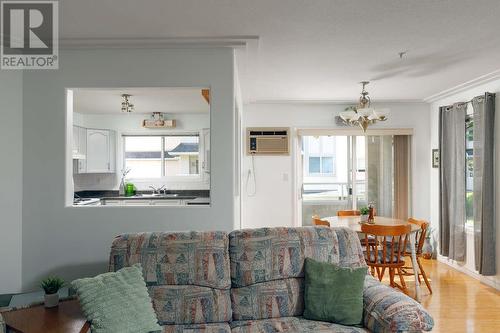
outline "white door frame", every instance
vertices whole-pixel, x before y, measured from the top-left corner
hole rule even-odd
[[[292,128],[290,132],[292,145],[291,149],[292,163],[293,191],[292,189],[293,227],[302,226],[302,165],[301,160],[302,156],[301,151],[301,136],[352,136],[375,135],[408,135],[413,139],[414,130],[411,128],[386,128],[369,130],[365,134],[361,129],[351,128]],[[412,190],[410,184],[410,206],[411,208],[411,194]],[[413,153],[413,147],[410,155],[410,157]],[[353,182],[353,187],[356,186]],[[353,196],[354,194],[354,188],[353,189]]]

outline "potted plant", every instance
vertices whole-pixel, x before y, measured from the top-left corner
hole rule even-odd
[[[362,207],[359,209],[362,221],[364,221],[368,219],[369,211],[369,207]]]
[[[49,308],[58,306],[59,301],[59,297],[58,292],[64,284],[64,280],[56,276],[48,277],[41,281],[41,286],[45,293],[44,297],[45,303],[45,308]]]
[[[425,259],[431,259],[433,255],[433,247],[431,243],[432,234],[433,232],[433,228],[431,227],[429,227],[426,234],[423,247],[422,248],[422,257]]]

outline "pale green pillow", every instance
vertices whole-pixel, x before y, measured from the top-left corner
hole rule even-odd
[[[73,281],[72,286],[76,289],[83,312],[88,320],[91,324],[93,333],[143,333],[160,331],[161,327],[157,323],[157,319],[144,280],[140,263],[132,266],[123,268],[116,272],[105,273],[92,278],[84,278]]]

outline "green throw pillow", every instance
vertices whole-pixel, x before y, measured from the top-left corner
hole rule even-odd
[[[341,268],[332,264],[315,261],[314,259],[306,258],[305,263],[305,288],[304,295],[305,303],[304,318],[312,320],[332,322],[344,325],[359,325],[362,323],[363,308],[363,294],[364,280],[367,273],[367,268],[361,268],[354,269],[348,268]]]
[[[130,267],[126,267],[121,269],[116,272],[105,273],[92,278],[84,278],[73,281],[72,286],[77,292],[83,312],[86,316],[87,320],[91,322],[91,328],[93,333],[141,333],[160,331],[161,327],[157,323],[157,319],[144,280],[140,264],[136,264]]]

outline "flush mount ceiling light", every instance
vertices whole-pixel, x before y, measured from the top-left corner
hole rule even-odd
[[[129,113],[134,111],[134,106],[131,102],[130,104],[129,98],[132,96],[128,94],[122,94],[121,97],[122,95],[123,100],[121,104],[121,111],[124,112]]]
[[[346,108],[344,112],[340,112],[339,116],[346,125],[353,126],[360,126],[365,133],[368,127],[368,126],[377,122],[378,121],[384,121],[388,119],[389,109],[375,109],[370,107],[371,101],[369,94],[365,89],[369,82],[370,81],[362,81],[362,91],[357,106],[353,106]]]

